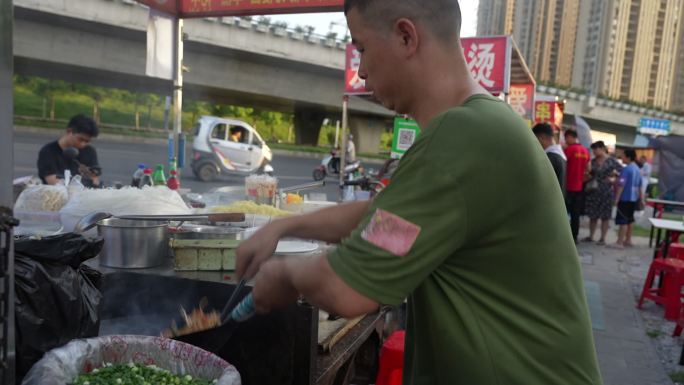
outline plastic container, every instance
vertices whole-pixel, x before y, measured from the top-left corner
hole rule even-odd
[[[14,229],[14,235],[25,235],[48,236],[58,234],[63,230],[63,226],[61,222],[59,212],[43,211],[36,211],[14,210],[14,217],[20,221],[20,225]]]
[[[144,174],[144,170],[146,169],[146,165],[141,163],[142,164],[138,164],[138,168],[133,174],[131,186],[136,187],[140,187],[140,185],[142,178]]]
[[[148,186],[154,186],[154,183],[152,177],[152,170],[148,168],[146,169],[145,169],[143,173],[143,177],[141,178],[140,185],[139,187]]]
[[[240,375],[235,367],[213,354],[192,345],[160,337],[121,335],[74,340],[66,345],[48,352],[29,372],[24,380],[23,385],[59,385],[72,383],[78,375],[89,372],[106,364],[120,364],[137,363],[156,366],[177,375],[185,375],[217,381],[216,385],[241,385]]]
[[[155,186],[165,186],[166,184],[166,179],[163,165],[159,164],[156,168],[152,175],[152,179]]]

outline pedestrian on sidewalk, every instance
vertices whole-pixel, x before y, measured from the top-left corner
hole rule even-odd
[[[649,162],[647,157],[642,155],[640,158],[640,172],[642,179],[642,186],[641,186],[643,193],[644,197],[647,197],[648,187],[650,183],[650,178],[652,173],[653,167]]]
[[[587,168],[590,158],[589,151],[578,142],[578,133],[574,130],[566,130],[564,135],[567,146],[564,151],[567,159],[566,196],[566,204],[567,210],[570,216],[571,230],[575,243],[577,243],[580,223],[580,218],[584,209],[584,183],[587,173]]]
[[[590,220],[590,232],[589,236],[581,240],[587,242],[592,242],[600,219],[601,224],[600,237],[598,241],[598,245],[605,245],[605,240],[610,224],[614,199],[614,189],[616,180],[622,167],[618,161],[608,153],[608,149],[603,141],[598,141],[590,145],[594,156],[591,162],[590,180],[585,184],[586,200],[585,212]]]
[[[398,113],[414,117],[422,133],[402,159],[390,185],[371,201],[349,203],[308,214],[275,220],[241,243],[237,251],[237,276],[254,280],[253,299],[259,313],[294,304],[301,294],[313,305],[348,319],[378,310],[380,305],[399,305],[409,298],[403,374],[404,385],[450,384],[601,385],[581,270],[555,175],[527,124],[509,105],[489,94],[473,76],[488,77],[484,48],[467,47],[473,55],[484,55],[479,70],[468,67],[460,41],[461,12],[457,0],[345,0],[345,11],[353,42],[360,53],[358,73],[379,102]],[[338,244],[335,249],[306,258],[272,258],[279,239],[292,236]]]
[[[622,161],[626,165],[621,172],[615,202],[617,209],[615,222],[619,227],[618,238],[617,243],[612,247],[620,248],[633,246],[631,238],[634,220],[634,214],[641,202],[642,206],[644,201],[643,191],[641,188],[642,181],[640,171],[636,163],[636,153],[633,149],[628,149],[623,152]]]
[[[554,129],[549,123],[539,123],[533,127],[533,132],[547,155],[557,177],[562,194],[565,198],[566,168],[567,159],[561,146],[556,144],[554,138]]]

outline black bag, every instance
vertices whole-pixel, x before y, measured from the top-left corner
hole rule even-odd
[[[102,278],[101,273],[81,263],[98,255],[103,245],[102,238],[87,239],[74,233],[67,233],[40,239],[20,238],[15,240],[15,303],[17,374],[20,379],[46,352],[63,345],[76,338],[85,338],[97,336],[99,332],[99,312],[102,296],[99,290]]]
[[[598,181],[594,178],[593,178],[587,182],[584,187],[584,192],[587,193],[592,193],[596,191],[598,191],[599,187]]]

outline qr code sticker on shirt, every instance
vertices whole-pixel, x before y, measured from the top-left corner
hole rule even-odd
[[[398,150],[408,150],[413,144],[416,138],[416,131],[411,129],[399,129],[399,134],[397,146]]]

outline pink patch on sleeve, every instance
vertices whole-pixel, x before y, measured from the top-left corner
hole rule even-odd
[[[377,209],[373,216],[361,235],[363,239],[376,246],[397,256],[406,256],[415,242],[421,230],[420,227],[396,215],[381,209]]]

